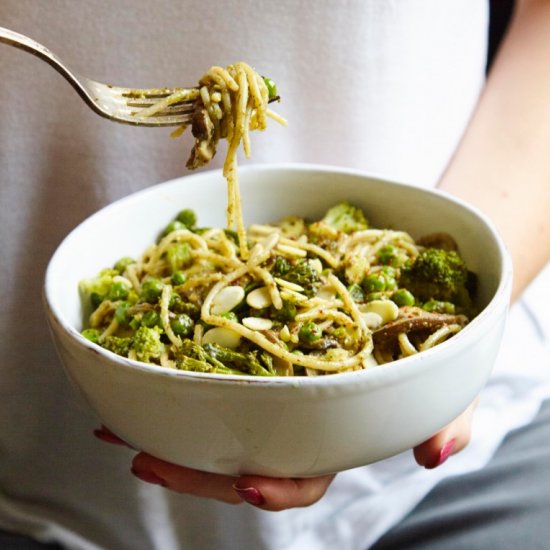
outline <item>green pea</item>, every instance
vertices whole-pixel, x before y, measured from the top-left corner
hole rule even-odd
[[[141,324],[149,328],[151,328],[155,326],[160,325],[160,317],[159,313],[155,310],[150,310],[145,312],[142,318]]]
[[[382,292],[372,292],[366,295],[366,301],[369,302],[376,300],[381,300],[386,299],[386,295]]]
[[[108,294],[108,298],[113,301],[122,300],[126,299],[128,297],[129,289],[127,285],[121,281],[117,281],[112,284]]]
[[[188,243],[176,243],[166,248],[165,257],[170,267],[171,272],[173,273],[187,266],[192,261],[191,248]]]
[[[117,306],[115,310],[115,315],[114,313],[115,318],[120,325],[127,326],[132,318],[128,315],[128,311],[130,304],[125,301],[121,301]]]
[[[395,290],[398,286],[396,279],[388,277],[386,277],[386,284],[385,286],[386,290]]]
[[[175,231],[183,229],[187,229],[187,228],[184,224],[177,220],[173,220],[175,221],[170,222],[165,228],[163,232],[163,236],[165,236]]]
[[[187,279],[187,278],[186,274],[182,271],[177,271],[173,273],[171,277],[171,281],[172,285],[177,286],[185,283]]]
[[[277,87],[275,83],[272,79],[267,77],[263,77],[263,79],[268,91],[268,98],[271,100],[276,98],[277,96]]]
[[[180,313],[183,306],[183,300],[180,295],[174,292],[173,292],[170,297],[169,304],[168,306],[170,310],[174,310]]]
[[[392,290],[396,289],[398,285],[397,280],[398,274],[396,269],[391,266],[386,265],[382,267],[379,273],[381,274],[385,281],[385,290]]]
[[[399,262],[399,251],[395,246],[391,245],[386,245],[379,250],[377,254],[378,259],[382,264],[389,265],[397,265]]]
[[[183,209],[177,214],[176,221],[184,225],[186,228],[191,229],[196,226],[197,219],[196,215],[194,211],[190,209]]]
[[[162,281],[156,278],[150,278],[143,282],[141,289],[140,296],[144,301],[151,303],[156,303],[161,295],[164,285]]]
[[[361,285],[364,291],[368,293],[385,291],[386,285],[386,280],[385,276],[381,273],[373,273],[366,276],[362,281]]]
[[[391,300],[399,307],[409,306],[413,306],[415,302],[415,299],[412,293],[406,289],[399,289],[394,292],[391,296]]]
[[[398,274],[398,270],[396,268],[389,265],[385,265],[380,268],[380,272],[387,278],[391,278],[395,279],[396,278]]]
[[[196,319],[200,318],[200,307],[194,304],[189,302],[185,302],[182,300],[181,304],[178,304],[178,312],[185,313],[192,317]]]
[[[322,331],[319,326],[315,323],[310,321],[303,324],[299,331],[299,339],[305,342],[311,343],[319,340],[322,336]]]
[[[429,312],[441,313],[448,314],[455,314],[455,305],[451,302],[435,300],[436,299],[432,299],[422,305],[422,309]]]
[[[188,337],[193,333],[194,323],[192,319],[188,315],[184,314],[178,314],[175,318],[171,320],[170,324],[173,331],[176,335],[184,337]]]

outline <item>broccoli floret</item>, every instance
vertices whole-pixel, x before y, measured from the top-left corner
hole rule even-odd
[[[253,374],[263,376],[269,376],[274,374],[272,360],[265,354],[258,355],[256,351],[243,353],[214,344],[205,344],[201,346],[186,338],[176,353],[176,364],[179,369],[224,374]]]
[[[106,337],[104,341],[101,344],[104,348],[118,355],[122,356],[127,357],[133,341],[133,337],[120,337],[111,335]]]
[[[240,352],[214,344],[204,344],[203,349],[210,359],[214,359],[220,362],[227,367],[232,368],[247,373],[260,376],[269,376],[274,374],[272,362],[268,359],[266,363],[266,354],[259,355],[257,351]]]
[[[292,266],[288,272],[284,275],[284,279],[288,281],[302,286],[305,290],[305,294],[309,296],[313,295],[317,287],[320,285],[321,281],[319,272],[315,264],[311,261],[307,260],[303,260]]]
[[[101,331],[99,329],[91,328],[85,328],[81,333],[82,336],[92,342],[96,344],[99,344],[99,340],[101,335]]]
[[[225,236],[236,245],[240,244],[239,243],[239,240],[238,233],[234,230],[229,229],[225,228],[224,231]],[[195,231],[199,234],[201,234],[204,232],[201,228]]]
[[[137,330],[134,336],[133,343],[133,348],[139,361],[148,362],[152,362],[151,359],[159,359],[164,350],[164,345],[161,340],[162,329],[158,326],[148,327],[142,325]]]
[[[130,265],[135,263],[134,259],[130,257],[122,257],[115,263],[114,268],[116,270],[121,274],[123,274],[127,267]]]
[[[289,216],[284,218],[277,224],[283,236],[289,238],[298,238],[304,234],[306,228],[306,224],[304,219],[300,217],[294,216]]]
[[[189,339],[184,339],[180,348],[175,353],[176,365],[178,369],[200,372],[223,374],[236,374],[240,375],[244,374],[243,372],[229,367],[225,365],[218,359],[208,354],[203,347],[195,343]]]
[[[107,299],[111,289],[114,283],[113,278],[119,275],[118,271],[114,269],[104,269],[95,277],[81,281],[79,287],[79,289],[85,304],[90,303],[93,309],[97,308],[103,300]]]
[[[179,370],[183,370],[197,372],[217,374],[228,374],[241,375],[246,374],[241,371],[229,368],[222,365],[214,365],[206,361],[205,361],[179,354],[176,361],[176,365]]]
[[[292,302],[287,300],[283,300],[282,307],[279,309],[272,308],[271,316],[276,320],[282,322],[288,322],[293,320],[297,314],[297,310],[296,305]]]
[[[401,269],[399,280],[399,287],[409,290],[419,301],[423,302],[431,300],[445,301],[464,306],[470,306],[470,297],[466,286],[469,278],[468,269],[464,261],[456,251],[449,251],[433,248],[428,248],[420,252],[417,257],[408,261]]]
[[[276,256],[274,264],[272,270],[272,274],[277,277],[283,277],[291,270],[292,266],[288,260],[280,256]]]
[[[367,229],[368,227],[368,222],[362,210],[359,208],[352,205],[348,201],[344,201],[337,204],[328,210],[320,222],[322,222],[336,229],[345,233],[350,233]]]

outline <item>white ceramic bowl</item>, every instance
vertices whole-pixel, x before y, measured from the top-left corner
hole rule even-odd
[[[487,381],[499,347],[511,289],[511,264],[502,243],[490,222],[476,210],[439,192],[384,181],[353,171],[308,165],[248,166],[240,169],[240,174],[245,223],[276,221],[285,215],[320,216],[333,203],[346,199],[364,208],[372,225],[402,228],[416,237],[435,231],[447,231],[455,237],[466,261],[479,277],[479,304],[484,310],[462,331],[448,341],[423,353],[365,371],[310,378],[276,378],[234,377],[183,372],[137,363],[111,354],[80,336],[83,313],[77,288],[80,280],[92,276],[124,255],[138,256],[155,238],[161,228],[182,208],[194,208],[202,225],[225,225],[226,199],[225,182],[219,171],[203,172],[151,187],[114,203],[90,217],[69,234],[52,257],[45,279],[45,302],[55,342],[67,373],[98,415],[100,421],[137,448],[171,462],[203,470],[228,474],[250,473],[275,476],[308,476],[343,470],[377,461],[408,449],[428,438],[463,411]]]

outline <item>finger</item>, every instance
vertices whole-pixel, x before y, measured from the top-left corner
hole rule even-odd
[[[330,475],[311,478],[287,479],[251,476],[243,476],[238,479],[234,486],[235,491],[242,500],[266,510],[277,511],[291,508],[308,506],[318,501],[325,493],[335,476]]]
[[[414,448],[414,455],[418,464],[428,469],[432,469],[437,467],[444,463],[451,455],[455,454],[463,449],[468,445],[471,435],[471,426],[475,409],[479,400],[477,398],[460,416],[431,438]]]
[[[132,473],[143,481],[160,485],[174,491],[207,498],[211,498],[225,502],[236,504],[242,501],[231,487],[237,481],[235,477],[209,473],[200,471],[185,467],[179,466],[163,461],[145,453],[140,452],[134,458],[132,464]]]
[[[132,446],[120,438],[115,434],[103,425],[99,428],[94,430],[93,435],[102,441],[112,444],[124,446],[131,448],[133,448]]]

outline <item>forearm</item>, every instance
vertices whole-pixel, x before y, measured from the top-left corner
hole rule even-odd
[[[477,206],[491,218],[501,232],[511,253],[515,268],[513,298],[517,297],[550,258],[550,73],[548,64],[550,57],[550,3],[546,0],[526,0],[520,2],[508,33],[502,45],[477,108],[460,145],[441,181],[441,188]]]

